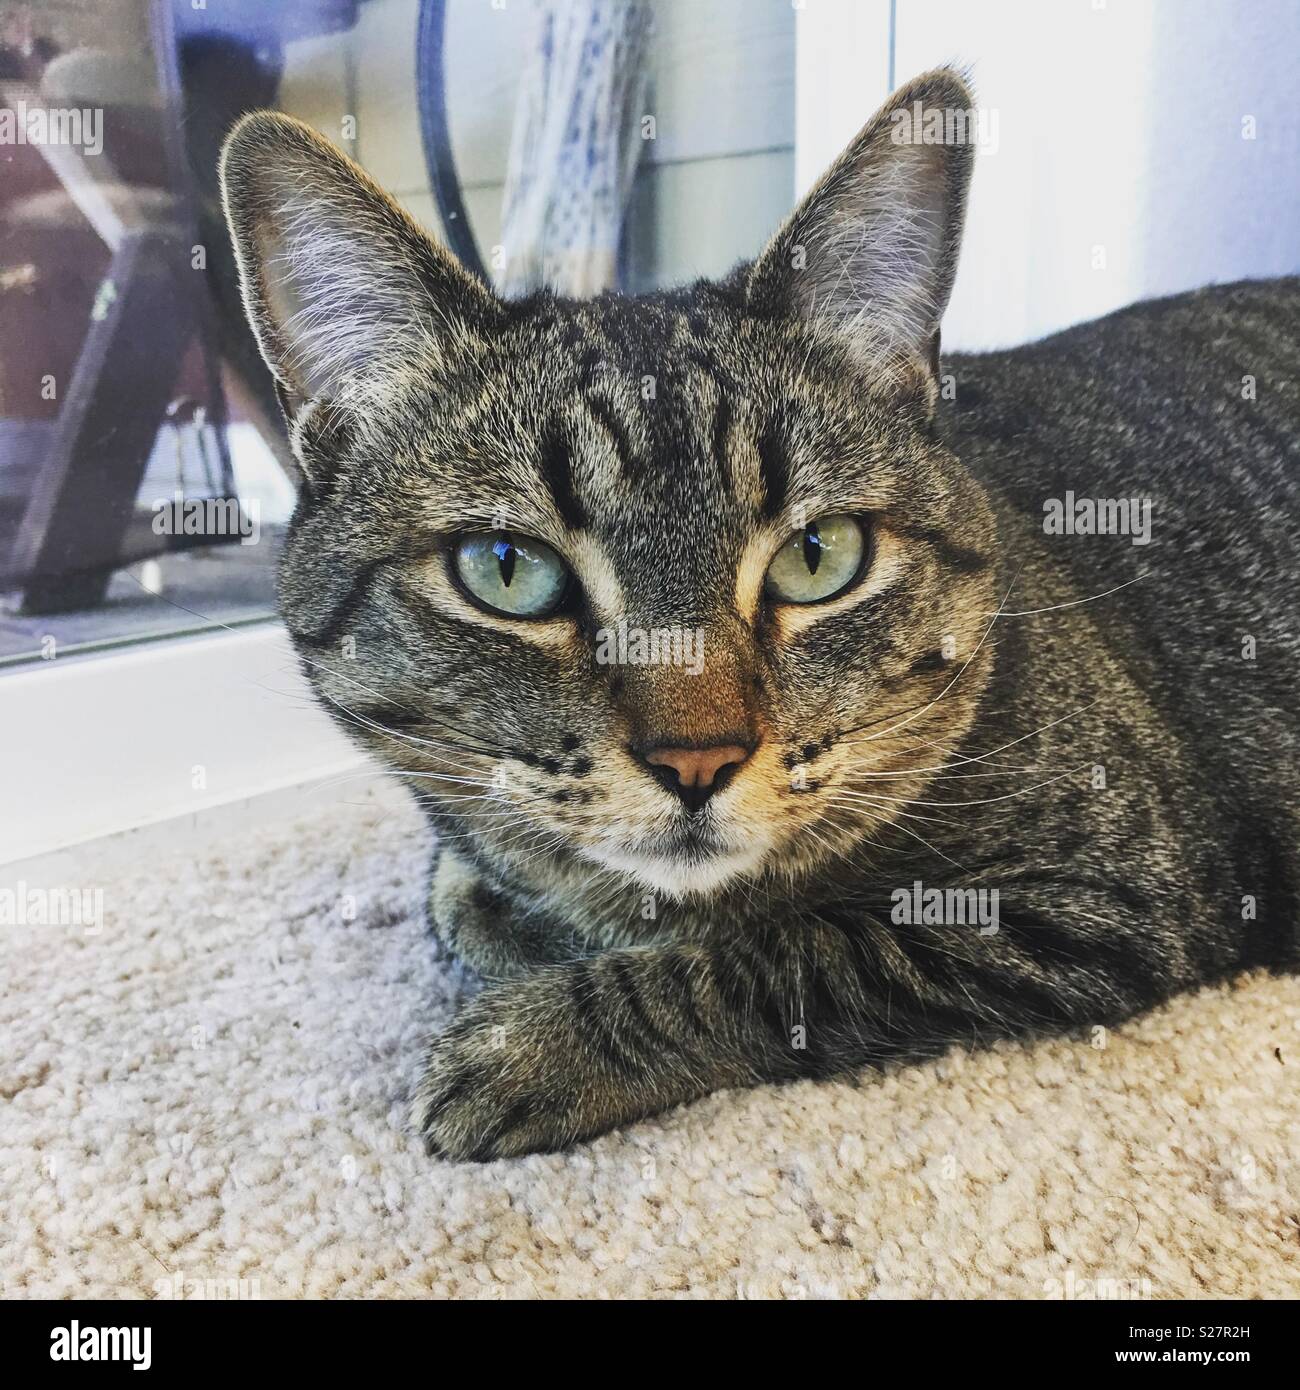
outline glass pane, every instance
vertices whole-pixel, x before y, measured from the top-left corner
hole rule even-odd
[[[276,556],[294,501],[295,476],[272,384],[241,314],[233,260],[220,215],[216,168],[222,136],[244,110],[276,106],[309,122],[356,158],[426,226],[509,294],[545,281],[566,293],[645,289],[723,272],[756,251],[790,205],[793,177],[794,12],[787,0],[509,0],[290,0],[270,6],[258,0],[67,0],[41,8],[0,0],[0,550],[0,664],[271,617]]]
[[[230,300],[231,270],[217,211],[213,150],[241,88],[228,89],[222,112],[202,58],[213,37],[173,26],[171,9],[134,0],[42,6],[0,4],[0,300],[6,328],[0,344],[0,582],[6,597],[0,620],[0,660],[11,661],[81,646],[97,646],[266,616],[273,611],[275,546],[292,505],[293,489],[276,455],[284,453],[265,379]]]

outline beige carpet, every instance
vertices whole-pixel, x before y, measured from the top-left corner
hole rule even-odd
[[[890,1297],[1293,1296],[1300,1292],[1300,982],[1258,978],[1184,999],[1093,1046],[1070,1041],[949,1059],[887,1078],[719,1095],[563,1155],[465,1167],[431,1161],[401,1127],[424,1032],[444,1022],[467,981],[437,956],[419,921],[425,835],[398,789],[361,784],[320,796],[321,810],[148,832],[35,869],[27,882],[103,888],[104,928],[0,927],[0,1258],[8,1296],[530,1296]]]

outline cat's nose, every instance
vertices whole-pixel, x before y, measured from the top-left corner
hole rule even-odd
[[[692,811],[700,809],[711,795],[726,783],[736,768],[748,758],[749,750],[737,744],[726,744],[703,748],[665,747],[652,749],[643,755],[643,760],[653,768],[663,770],[656,774],[663,784],[677,793]]]

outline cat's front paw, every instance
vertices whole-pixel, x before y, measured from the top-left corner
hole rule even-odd
[[[572,1035],[561,997],[550,979],[536,978],[489,990],[467,1005],[445,1033],[433,1040],[411,1110],[411,1121],[431,1153],[457,1160],[481,1161],[559,1149],[610,1127],[626,1116],[624,1099],[610,1093],[604,1079],[585,1066],[581,1048]]]

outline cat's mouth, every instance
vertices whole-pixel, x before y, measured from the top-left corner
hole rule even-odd
[[[726,883],[757,868],[770,849],[765,835],[749,835],[743,844],[733,844],[713,826],[696,815],[671,832],[621,846],[592,846],[581,853],[608,869],[627,874],[651,890],[676,898],[705,895],[718,891]]]

